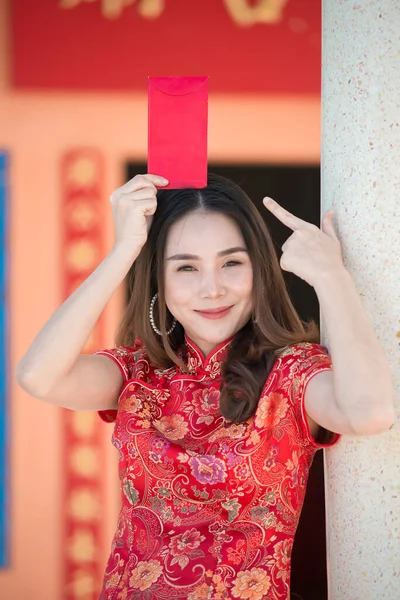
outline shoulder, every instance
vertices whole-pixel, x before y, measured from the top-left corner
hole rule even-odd
[[[318,343],[300,342],[287,347],[282,352],[277,355],[276,367],[282,373],[288,384],[292,385],[296,389],[300,386],[308,383],[308,381],[320,372],[332,369],[332,360],[326,347]]]
[[[124,382],[125,382],[134,377],[136,377],[138,366],[141,362],[143,368],[146,364],[150,367],[150,362],[145,348],[138,339],[132,346],[117,346],[113,348],[105,349],[99,351],[94,354],[101,355],[111,359],[120,367]]]
[[[284,347],[275,351],[276,358],[281,358],[289,356],[293,357],[298,360],[309,357],[321,355],[325,355],[329,356],[328,349],[324,346],[320,344],[316,343],[305,342],[301,342],[290,345]]]
[[[292,395],[291,390],[296,392],[301,384],[320,371],[330,370],[332,365],[331,358],[326,347],[320,344],[305,342],[299,342],[274,351],[275,359],[269,372],[260,395],[263,396],[275,391]]]

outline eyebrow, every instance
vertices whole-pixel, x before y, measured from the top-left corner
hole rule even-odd
[[[200,256],[189,254],[177,254],[167,258],[166,260],[170,261],[175,260],[175,261],[184,260],[200,260]],[[223,257],[231,254],[240,252],[244,252],[248,253],[247,249],[243,247],[238,246],[230,248],[221,251],[217,253],[217,257]]]

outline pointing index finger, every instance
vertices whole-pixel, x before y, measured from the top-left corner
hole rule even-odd
[[[306,229],[310,227],[314,227],[313,225],[297,217],[285,209],[275,201],[271,198],[267,197],[263,199],[264,206],[272,213],[285,225],[294,231],[300,229]]]

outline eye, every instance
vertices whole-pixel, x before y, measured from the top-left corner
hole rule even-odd
[[[196,270],[190,265],[183,265],[176,270],[179,272],[190,272]]]
[[[230,261],[229,261],[223,266],[227,266],[230,267],[242,264],[240,261],[232,260]]]

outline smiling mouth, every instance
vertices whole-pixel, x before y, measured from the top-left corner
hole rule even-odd
[[[225,307],[220,307],[220,308],[201,311],[202,310],[195,310],[196,313],[205,318],[210,319],[220,319],[226,316],[230,311],[233,307],[234,306],[229,306]]]

